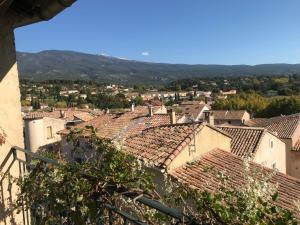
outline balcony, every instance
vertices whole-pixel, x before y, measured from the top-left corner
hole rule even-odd
[[[37,162],[41,162],[44,167],[58,167],[62,165],[56,161],[39,155],[30,151],[17,147],[12,147],[0,167],[1,177],[1,185],[7,177],[14,176],[16,175],[11,173],[11,169],[15,166],[19,169],[17,178],[21,179],[32,171]],[[138,204],[145,206],[151,210],[153,210],[162,217],[167,218],[167,223],[163,222],[159,224],[176,224],[189,225],[204,224],[198,222],[194,219],[177,210],[178,209],[171,208],[154,199],[153,199],[145,194],[140,194],[133,192],[128,192],[117,188],[113,185],[107,185],[107,187],[112,194],[115,192],[121,193],[122,198],[130,199]],[[97,206],[97,223],[90,223],[85,221],[86,224],[112,225],[117,224],[129,224],[142,225],[153,224],[140,216],[136,216],[128,207],[127,210],[121,209],[114,205],[101,202],[101,196],[94,199]],[[22,219],[22,225],[34,224],[38,225],[43,223],[39,220],[41,213],[47,213],[43,207],[44,210],[38,210],[39,206],[34,209],[26,210],[25,204],[20,212]],[[67,220],[71,210],[66,209],[61,212],[61,224],[77,224]],[[1,189],[1,194],[3,197],[5,190]],[[10,217],[15,213],[11,213]]]

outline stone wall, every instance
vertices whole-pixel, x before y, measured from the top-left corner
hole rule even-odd
[[[16,55],[13,30],[11,27],[11,21],[6,15],[0,16],[0,126],[6,135],[6,141],[4,145],[0,146],[0,162],[1,164],[13,145],[23,148],[24,147],[23,134],[23,129],[21,111],[19,81],[16,59]],[[0,218],[0,224],[19,224],[22,220],[22,215],[17,215],[8,211],[9,205],[15,198],[17,189],[15,185],[11,185],[9,180],[5,179],[0,185],[1,190]],[[14,163],[10,170],[10,174],[13,176],[19,176],[19,167],[18,163]],[[1,172],[7,169],[8,165],[6,165]],[[18,157],[22,158],[25,156],[20,156]]]

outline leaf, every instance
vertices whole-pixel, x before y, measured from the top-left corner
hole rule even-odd
[[[279,195],[278,192],[274,193],[272,196],[272,200],[275,201],[277,200]]]

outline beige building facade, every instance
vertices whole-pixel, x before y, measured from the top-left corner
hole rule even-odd
[[[1,173],[7,172],[14,177],[20,177],[22,173],[18,163],[13,163],[13,155],[5,161],[5,159],[14,145],[24,149],[23,124],[21,110],[19,82],[19,77],[16,59],[16,53],[14,33],[14,29],[18,27],[37,22],[50,19],[68,6],[75,2],[75,0],[55,1],[43,1],[43,4],[39,4],[37,9],[36,1],[32,1],[24,0],[20,1],[10,0],[0,0],[0,126],[1,130],[5,135],[5,142],[0,145],[0,157]],[[1,174],[1,182],[0,186],[1,190],[0,200],[1,204],[0,213],[0,224],[10,225],[11,224],[30,224],[30,219],[24,213],[16,214],[16,212],[10,208],[11,204],[15,200],[18,189],[9,179]],[[18,153],[17,157],[22,160],[26,159],[24,155]],[[28,13],[22,13],[22,9]],[[15,7],[20,8],[17,11]],[[32,14],[28,11],[32,10]]]
[[[204,126],[201,131],[194,136],[189,145],[186,146],[171,162],[166,169],[169,172],[188,163],[196,160],[204,154],[214,149],[219,148],[224,150],[230,152],[231,147],[230,146],[231,138],[221,133],[217,130],[209,126]]]
[[[65,120],[61,119],[57,119],[48,117],[43,117],[45,118],[40,118],[31,120],[27,119],[24,121],[25,127],[25,133],[24,131],[25,137],[25,145],[26,149],[30,149],[31,151],[36,152],[39,150],[46,149],[48,150],[53,148],[53,144],[57,143],[61,141],[61,135],[58,135],[57,132],[63,130],[65,127]]]
[[[286,146],[284,142],[277,137],[272,134],[268,132],[266,133],[265,133],[260,142],[257,148],[257,150],[253,159],[253,161],[266,167],[269,168],[273,169],[273,168],[278,170],[278,171],[286,174],[287,172],[286,148]]]
[[[5,134],[5,144],[0,146],[0,162],[1,164],[13,146],[24,147],[23,130],[21,111],[19,83],[19,78],[16,60],[16,53],[15,49],[14,36],[11,19],[6,15],[0,14],[0,127]],[[11,182],[5,178],[1,184],[1,196],[2,210],[0,210],[0,224],[16,224],[22,221],[21,215],[17,215],[9,210],[10,204],[15,200],[17,189],[16,185],[11,185]],[[20,175],[18,166],[15,163],[10,169],[10,174],[17,177]],[[1,168],[1,172],[9,170],[7,163]],[[12,162],[12,157],[11,157],[8,162]],[[20,155],[19,157],[24,159],[24,156]],[[8,213],[4,211],[8,209]]]

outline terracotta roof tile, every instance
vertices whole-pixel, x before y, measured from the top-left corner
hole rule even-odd
[[[71,108],[69,109],[65,109],[55,110],[51,112],[42,111],[32,112],[27,113],[23,118],[23,119],[27,120],[28,119],[40,119],[46,117],[58,119],[62,119],[67,120],[65,121],[70,121],[78,119],[82,119],[84,121],[88,121],[94,118],[94,117],[90,110],[86,110],[76,109]],[[61,116],[61,111],[65,111],[64,112],[66,116],[63,118]]]
[[[214,119],[219,120],[242,120],[243,117],[246,112],[247,114],[247,111],[243,110],[212,110],[214,117]]]
[[[229,182],[233,185],[240,185],[244,183],[244,178],[243,174],[244,172],[243,159],[231,153],[217,149],[205,154],[201,159],[194,163],[177,169],[170,174],[181,182],[191,186],[192,187],[201,190],[215,191],[220,183],[213,173],[207,172],[207,168],[212,168],[217,171],[222,172],[229,177]],[[276,204],[293,212],[297,220],[300,221],[300,215],[294,203],[296,201],[300,201],[300,180],[286,175],[282,173],[278,172],[272,177],[272,182],[279,185],[278,190],[279,194],[279,198]],[[255,163],[250,163],[250,168],[254,170],[261,170],[265,173],[271,173],[272,170]]]
[[[182,112],[181,113],[188,116],[193,119],[197,119],[199,115],[207,105],[205,104],[183,104],[179,106],[179,108]]]
[[[262,128],[239,127],[237,127],[239,126],[218,126],[218,128],[224,131],[229,134],[232,138],[231,145],[231,152],[236,155],[241,157],[246,158],[250,156],[254,156],[259,145],[264,135],[267,131],[266,129]]]
[[[292,138],[296,130],[300,123],[300,116],[299,114],[295,114],[293,115],[285,116],[275,117],[268,119],[254,119],[249,123],[246,125],[250,126],[254,125],[260,127],[264,127],[268,129],[268,130],[272,132],[277,133],[278,137],[283,138]]]
[[[92,126],[96,128],[96,132],[97,136],[104,138],[108,138],[113,140],[120,140],[130,136],[135,135],[141,133],[145,129],[152,127],[161,125],[170,124],[170,118],[168,114],[154,114],[153,116],[149,116],[147,107],[137,107],[133,112],[129,112],[122,114],[105,114],[97,117],[92,120],[85,123],[80,124],[73,128],[83,128],[87,126]],[[58,133],[62,134],[68,134],[70,131],[66,129]]]
[[[129,138],[125,140],[125,144],[124,146],[126,151],[132,154],[136,157],[143,160],[147,163],[152,166],[163,168],[169,165],[174,158],[178,155],[185,146],[189,144],[193,137],[194,133],[198,133],[202,129],[203,125],[198,123],[196,124],[189,124],[169,125],[156,127],[147,129],[140,134]]]

